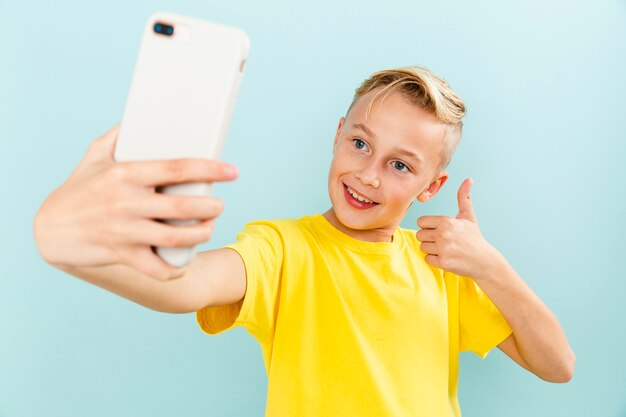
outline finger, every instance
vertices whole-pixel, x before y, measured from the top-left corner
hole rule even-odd
[[[109,159],[113,160],[113,158],[115,147],[119,133],[120,128],[120,124],[118,123],[111,128],[97,139],[92,142],[90,149],[90,156],[100,159],[105,157]]]
[[[420,249],[423,253],[431,255],[439,255],[439,249],[437,245],[437,244],[430,242],[425,242],[420,244]]]
[[[128,229],[123,239],[127,243],[149,246],[170,247],[185,247],[197,245],[210,240],[214,226],[214,220],[206,220],[193,225],[171,225],[154,220],[145,220]]]
[[[425,258],[424,258],[427,263],[438,268],[441,268],[440,262],[439,261],[439,257],[436,255],[426,255]]]
[[[465,219],[476,223],[476,218],[470,196],[471,188],[473,181],[471,178],[467,178],[460,186],[457,195],[458,201],[459,211],[456,217],[458,219]]]
[[[153,278],[163,281],[181,277],[185,272],[183,268],[178,269],[168,264],[155,254],[152,248],[143,246],[136,248],[129,253],[129,257],[125,261],[129,266]]]
[[[113,155],[117,138],[119,131],[119,124],[114,126],[107,132],[92,142],[82,158],[70,176],[71,179],[76,176],[86,168],[98,161],[105,160],[113,162]]]
[[[419,218],[418,217],[417,224],[418,226],[423,229],[434,229],[439,226],[440,223],[445,219],[450,218],[447,216],[423,216]]]
[[[191,159],[177,159],[175,160],[145,161],[124,162],[122,164],[126,170],[126,178],[131,182],[140,185],[153,187],[164,185],[197,182],[206,182],[208,183],[226,181],[231,181],[237,178],[238,172],[237,168],[233,165],[215,160]]]
[[[416,238],[421,242],[435,242],[436,240],[437,232],[433,229],[422,229],[424,230],[419,230],[416,234]]]
[[[218,216],[222,213],[224,207],[221,199],[213,197],[181,196],[173,196],[156,193],[148,197],[142,196],[142,198],[136,200],[130,212],[137,216],[148,219],[177,219],[181,220],[192,219],[199,220],[212,219]]]

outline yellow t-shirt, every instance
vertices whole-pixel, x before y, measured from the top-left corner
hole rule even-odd
[[[395,231],[392,242],[366,242],[355,239],[337,230],[320,214],[295,220],[259,221],[248,224],[230,247],[241,255],[246,267],[247,290],[243,300],[231,305],[205,308],[197,312],[198,323],[205,332],[213,335],[241,324],[260,344],[268,377],[267,417],[398,416],[448,417],[460,415],[457,397],[458,351],[471,350],[482,357],[511,333],[511,329],[494,305],[470,278],[458,276],[426,264],[414,231],[400,228]]]

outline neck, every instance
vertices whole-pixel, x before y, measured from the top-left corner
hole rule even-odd
[[[393,234],[397,226],[362,230],[349,228],[342,223],[337,217],[332,207],[328,211],[323,214],[327,221],[337,229],[350,237],[363,241],[374,242],[393,242]]]

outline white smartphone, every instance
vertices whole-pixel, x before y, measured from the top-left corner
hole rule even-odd
[[[176,14],[161,12],[151,16],[146,24],[122,121],[114,155],[116,161],[162,160],[185,158],[218,159],[221,153],[233,111],[249,48],[249,39],[245,32],[240,29]],[[173,266],[180,267],[189,263],[194,257],[196,250],[194,246],[185,248],[155,248],[155,252],[164,260]],[[211,184],[199,183],[157,186],[156,192],[175,195],[209,196]],[[194,224],[196,220],[176,220],[158,219],[167,223],[177,225]]]

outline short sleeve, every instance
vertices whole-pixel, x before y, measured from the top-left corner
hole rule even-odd
[[[472,279],[467,277],[459,277],[459,351],[471,350],[482,358],[486,357],[489,351],[507,338],[513,332],[500,312],[488,297]]]
[[[242,232],[238,234],[236,243],[224,246],[234,250],[240,255],[245,265],[246,277],[246,292],[243,300],[233,304],[213,307],[206,307],[196,313],[198,323],[204,332],[212,335],[217,334],[237,326],[244,326],[249,333],[262,344],[272,337],[274,330],[283,261],[283,239],[279,229],[275,224],[268,222],[254,222],[247,225]]]

